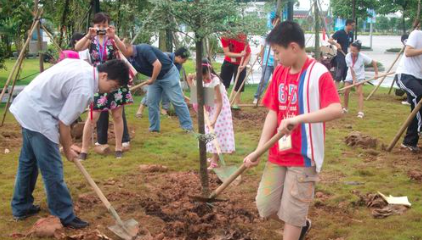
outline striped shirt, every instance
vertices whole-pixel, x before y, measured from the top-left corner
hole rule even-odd
[[[307,59],[305,64],[301,73],[292,74],[288,73],[290,69],[279,65],[275,70],[272,81],[263,100],[263,105],[277,113],[278,125],[287,114],[292,115],[299,115],[317,111],[326,107],[333,103],[341,103],[331,75],[326,68],[326,67],[312,59]],[[325,127],[324,123],[305,123],[297,127],[292,134],[292,148],[288,150],[280,151],[277,142],[270,150],[269,157],[269,161],[282,166],[293,167],[307,167],[316,166],[318,173],[321,169],[324,157]],[[288,88],[284,87],[287,83]]]

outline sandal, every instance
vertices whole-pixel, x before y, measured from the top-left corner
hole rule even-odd
[[[364,113],[362,112],[358,112],[358,113],[357,117],[362,119],[364,117]]]
[[[81,152],[79,155],[78,160],[85,161],[87,158],[88,154],[86,153]]]
[[[209,167],[206,169],[211,170],[215,169],[213,168],[218,168],[219,167],[218,163],[211,160]]]

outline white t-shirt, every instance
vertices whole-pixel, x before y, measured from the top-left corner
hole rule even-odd
[[[98,90],[98,71],[86,61],[78,59],[65,59],[63,60],[39,75],[13,100],[10,110],[22,127],[32,131],[39,132],[53,142],[59,144],[59,120],[69,126],[80,116],[92,100],[94,95]],[[94,70],[95,72],[95,80],[94,77]]]
[[[373,60],[368,56],[362,53],[359,53],[357,59],[356,58],[354,63],[353,61],[351,53],[348,53],[345,58],[348,69],[347,74],[346,81],[353,81],[352,73],[350,68],[353,67],[354,70],[356,75],[356,80],[364,80],[365,78],[365,65],[372,63]]]
[[[419,79],[422,79],[422,55],[420,55],[412,57],[406,57],[404,54],[401,59],[398,67],[396,71],[396,73],[401,73],[411,75]],[[406,46],[408,46],[412,47],[416,49],[421,49],[422,47],[422,31],[418,30],[413,30],[410,34],[408,39],[406,43]]]

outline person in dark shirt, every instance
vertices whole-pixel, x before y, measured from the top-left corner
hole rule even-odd
[[[348,49],[350,45],[353,41],[353,31],[355,27],[355,21],[350,19],[349,18],[346,22],[345,28],[334,33],[328,41],[331,44],[336,46],[338,50],[337,51],[337,55],[335,59],[336,65],[336,69],[334,78],[336,82],[336,86],[338,89],[340,81],[344,81],[347,75],[347,67],[345,59],[346,54],[348,53]]]
[[[189,52],[187,48],[183,47],[177,49],[174,53],[170,53],[166,52],[166,53],[174,64],[180,73],[182,66],[188,59],[189,57]],[[166,94],[163,93],[161,103],[162,107],[161,112],[162,115],[168,115],[168,111],[170,108],[170,101]],[[143,111],[147,105],[147,97],[145,96],[142,100],[137,112],[136,115],[137,118],[142,118],[143,116]]]
[[[147,44],[141,44],[137,45],[127,45],[125,49],[121,49],[122,53],[126,56],[137,72],[150,77],[146,82],[149,84],[147,98],[149,109],[150,132],[160,132],[160,121],[159,104],[162,94],[166,94],[170,100],[174,107],[180,123],[181,127],[188,132],[194,131],[193,130],[192,120],[179,83],[179,72],[170,57],[157,48]]]

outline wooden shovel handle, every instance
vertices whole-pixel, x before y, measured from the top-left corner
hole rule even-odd
[[[240,168],[234,173],[221,185],[213,192],[211,194],[209,198],[211,199],[216,197],[223,191],[239,176],[248,169],[247,168],[243,163]],[[276,142],[284,136],[285,135],[280,132],[276,132],[278,133],[275,135],[268,141],[262,146],[257,149],[256,148],[255,154],[250,161],[254,162],[273,146]]]
[[[109,211],[111,207],[111,205],[110,203],[105,196],[94,181],[93,180],[89,174],[77,158],[73,161],[77,167],[94,190],[97,195]]]
[[[130,89],[128,90],[133,91],[137,89],[142,87],[147,84],[147,81],[143,82],[130,88]]]

